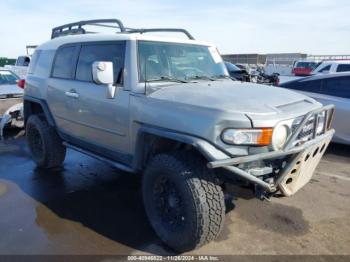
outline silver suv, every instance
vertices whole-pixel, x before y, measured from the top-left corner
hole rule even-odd
[[[309,181],[334,133],[330,126],[333,113],[333,106],[322,107],[320,103],[303,95],[279,88],[235,81],[230,78],[220,55],[215,46],[195,40],[185,29],[126,29],[118,19],[83,21],[54,28],[52,34],[53,39],[37,47],[31,62],[25,86],[24,109],[27,142],[34,160],[40,168],[53,168],[62,165],[66,154],[66,148],[71,148],[105,161],[119,169],[142,174],[144,206],[150,222],[158,236],[169,246],[178,251],[192,250],[216,238],[223,226],[225,214],[224,192],[225,183],[251,184],[258,198],[264,199],[276,194],[291,196]],[[84,27],[96,25],[110,27],[112,22],[119,31],[115,34],[89,34]],[[150,32],[183,32],[188,39],[164,37],[146,34]]]

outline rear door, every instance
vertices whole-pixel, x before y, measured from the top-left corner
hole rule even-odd
[[[78,131],[79,127],[74,120],[75,116],[71,113],[76,111],[78,107],[77,98],[74,87],[74,74],[78,53],[78,45],[65,45],[57,49],[54,59],[49,80],[48,81],[47,97],[48,105],[59,130],[69,135],[75,135]]]

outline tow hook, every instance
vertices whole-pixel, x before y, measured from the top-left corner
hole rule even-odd
[[[255,185],[254,191],[255,193],[255,197],[262,201],[264,201],[265,200],[270,202],[272,200],[270,199],[271,193],[267,191],[258,185]]]

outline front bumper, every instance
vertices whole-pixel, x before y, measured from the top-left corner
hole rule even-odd
[[[208,168],[223,168],[248,181],[263,188],[267,193],[273,193],[279,190],[286,196],[292,195],[309,182],[314,172],[334,134],[334,129],[330,129],[331,122],[334,111],[334,106],[330,105],[313,111],[309,113],[305,116],[296,130],[288,140],[282,150],[263,153],[246,156],[230,158],[222,160],[214,161],[208,163]],[[270,160],[283,158],[287,156],[291,156],[288,163],[280,169],[274,178],[273,182],[267,182],[260,178],[251,174],[245,170],[236,166],[240,164],[261,160]],[[323,112],[327,113],[324,128],[321,134],[316,134],[317,129],[314,130],[313,139],[296,146],[297,138],[303,127],[313,116],[315,120],[315,127],[317,127],[318,118],[314,116]]]

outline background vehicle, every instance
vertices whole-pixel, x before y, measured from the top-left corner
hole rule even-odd
[[[260,84],[265,84],[277,86],[279,83],[279,75],[278,73],[274,73],[270,75],[265,73],[263,68],[258,68],[256,72],[257,72],[255,76],[256,78],[256,82]]]
[[[229,62],[224,62],[229,73],[231,77],[240,81],[246,82],[250,82],[250,76],[246,69],[242,69]]]
[[[27,143],[34,161],[40,168],[53,168],[63,165],[67,147],[80,151],[129,172],[142,173],[142,188],[145,210],[152,226],[164,243],[178,251],[184,252],[206,244],[218,236],[224,224],[225,212],[224,183],[252,185],[258,198],[264,199],[276,194],[293,195],[309,181],[335,131],[330,128],[333,106],[324,107],[314,100],[303,95],[279,88],[236,81],[231,79],[216,47],[211,44],[195,40],[185,29],[127,29],[118,19],[79,21],[52,29],[52,40],[40,45],[33,56],[25,83],[24,111]],[[84,30],[85,25],[111,26],[120,29],[112,34],[89,34]],[[184,33],[188,39],[147,35],[152,32]]]
[[[342,73],[326,75],[316,75],[281,84],[280,86],[300,92],[313,98],[325,105],[330,104],[334,104],[336,107],[335,115],[333,121],[333,125],[336,131],[332,141],[350,145],[350,121],[348,121],[350,113],[350,72],[348,73]]]
[[[6,65],[5,68],[10,70],[17,75],[22,79],[25,79],[26,75],[27,75],[28,67],[30,63],[32,54],[36,47],[36,46],[28,45],[30,46],[26,46],[27,55],[18,56],[18,57],[16,60],[15,65]]]
[[[10,125],[10,126],[23,127],[22,114],[23,91],[24,90],[17,86],[17,82],[19,79],[19,77],[10,71],[4,68],[0,68],[0,139],[3,135],[3,130],[5,126]]]
[[[299,60],[301,61],[296,61],[292,69],[292,74],[294,74],[296,76],[306,76],[310,75],[313,70],[319,65],[319,62],[313,61],[303,60]]]
[[[350,72],[350,61],[348,60],[337,60],[335,61],[325,61],[321,63],[318,67],[313,70],[311,74],[326,74],[333,73]]]

